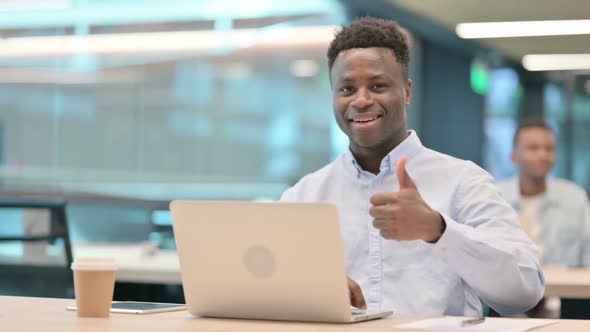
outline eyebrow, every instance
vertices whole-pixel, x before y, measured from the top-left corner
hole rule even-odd
[[[375,73],[377,74],[372,74],[369,76],[369,80],[371,81],[373,80],[385,78],[390,76],[389,75],[385,73]],[[337,81],[341,82],[352,82],[355,80],[350,75],[344,74],[340,80]]]
[[[355,80],[351,77],[349,76],[345,76],[338,80],[338,82],[346,83],[348,82],[352,82]]]
[[[390,76],[383,73],[378,73],[380,74],[374,74],[369,77],[369,80],[382,79],[387,77]]]
[[[386,78],[390,75],[388,75],[384,73],[376,73],[378,74],[373,74],[369,76],[369,79],[370,81],[380,79]],[[350,76],[352,75],[345,75],[337,82],[345,83],[350,82],[354,82],[355,80]]]

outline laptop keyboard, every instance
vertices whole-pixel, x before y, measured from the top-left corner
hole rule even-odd
[[[358,309],[351,309],[351,315],[363,315],[367,313],[366,310]]]

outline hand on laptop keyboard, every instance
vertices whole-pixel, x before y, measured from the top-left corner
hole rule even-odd
[[[351,278],[347,277],[348,285],[349,292],[351,305],[359,309],[366,309],[366,303],[361,289],[359,285],[354,281]]]
[[[351,308],[351,315],[362,315],[367,313],[367,311],[362,309]]]

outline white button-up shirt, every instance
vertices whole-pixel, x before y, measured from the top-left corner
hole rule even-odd
[[[584,189],[569,181],[562,179],[547,179],[547,190],[542,196],[539,208],[536,214],[537,220],[528,221],[531,223],[537,223],[536,239],[543,248],[541,263],[548,265],[557,265],[575,267],[590,266],[590,203]],[[518,178],[514,177],[504,182],[500,182],[498,185],[508,202],[518,211],[524,208],[521,195]]]
[[[321,169],[306,176],[283,194],[281,201],[304,202],[330,202],[338,207],[347,275],[361,285],[369,309],[393,309],[396,313],[425,315],[434,314],[477,316],[483,314],[479,297],[501,314],[521,313],[534,306],[543,297],[544,279],[540,268],[537,250],[519,225],[515,212],[500,194],[491,176],[473,163],[448,156],[424,147],[414,131],[382,160],[378,176],[363,170],[349,151],[341,155],[333,162]],[[370,198],[374,193],[398,191],[399,185],[396,173],[396,161],[403,155],[408,155],[406,170],[416,184],[420,194],[427,204],[442,215],[446,223],[446,231],[435,245],[422,241],[399,241],[382,239],[372,224],[373,219],[369,214]]]

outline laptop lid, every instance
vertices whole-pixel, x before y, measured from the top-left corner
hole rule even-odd
[[[345,272],[337,209],[334,205],[310,203],[261,203],[237,201],[194,201],[178,200],[171,203],[174,233],[177,244],[185,297],[189,312],[196,315],[220,317],[333,322],[350,322],[350,304]]]

